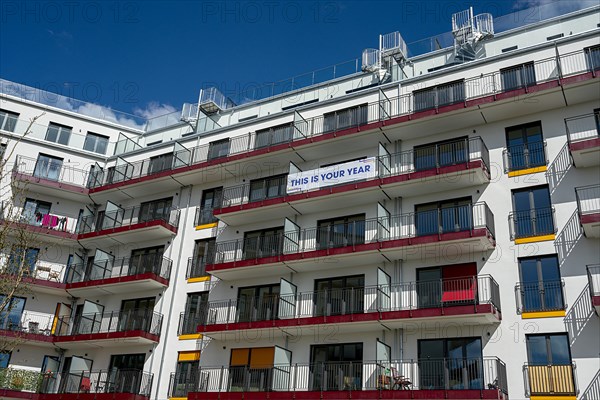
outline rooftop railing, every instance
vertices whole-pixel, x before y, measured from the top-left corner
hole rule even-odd
[[[142,206],[136,206],[134,207],[121,209],[114,211],[105,212],[102,218],[99,221],[96,215],[90,215],[82,217],[78,226],[78,233],[83,234],[91,232],[97,232],[127,226],[138,224],[148,223],[156,221],[161,221],[173,227],[178,227],[180,213],[179,209],[172,207],[159,211],[153,212]]]
[[[281,137],[276,144],[279,145],[344,129],[352,128],[411,114],[423,109],[422,107],[435,109],[448,104],[462,103],[476,99],[518,89],[526,89],[530,86],[590,71],[594,66],[590,64],[586,52],[582,50],[558,56],[535,61],[532,72],[535,79],[531,82],[507,82],[500,71],[466,78],[461,84],[454,83],[452,89],[438,89],[435,96],[423,103],[423,98],[416,99],[413,92],[371,103],[348,110],[346,109],[306,119],[296,120],[293,124],[293,134]],[[150,159],[130,163],[122,159],[117,167],[127,170],[116,178],[116,174],[108,174],[104,171],[98,173],[97,179],[92,180],[90,187],[97,187],[138,178],[181,167],[194,165],[264,148],[260,133],[252,132],[247,134],[230,137],[225,148],[220,142],[218,156],[212,150],[215,145],[210,143],[186,149],[173,151],[173,164],[159,170],[152,170]],[[460,88],[460,96],[456,93]]]
[[[337,224],[333,227],[328,226],[306,228],[299,230],[270,235],[220,242],[216,244],[214,264],[221,263],[321,250],[423,236],[444,234],[454,232],[472,231],[476,229],[485,229],[495,238],[494,217],[486,203],[475,203],[427,211],[410,213],[387,217],[368,219],[341,224]]]
[[[142,331],[154,335],[160,335],[163,315],[150,309],[133,309],[131,310],[106,312],[98,313],[87,313],[73,317],[65,316],[58,319],[56,325],[55,336],[63,336],[119,332],[134,331]]]
[[[48,180],[76,186],[83,188],[87,186],[89,171],[62,164],[62,162],[40,160],[24,156],[18,154],[12,172],[31,177],[31,180]]]
[[[189,376],[177,373],[171,375],[170,390],[169,394],[174,397],[180,394],[199,392],[258,392],[354,391],[389,390],[492,390],[508,394],[506,366],[500,359],[492,357],[480,358],[452,358],[388,361],[370,361],[324,362],[246,366],[201,366]]]
[[[569,143],[573,143],[587,140],[600,138],[600,113],[598,112],[593,113],[577,116],[565,119],[565,126]]]
[[[90,267],[86,264],[74,264],[70,266],[65,279],[65,283],[85,282],[127,276],[133,276],[141,274],[152,273],[160,277],[168,280],[170,276],[172,261],[161,254],[143,254],[135,256],[110,260],[94,260]]]
[[[207,305],[206,325],[264,321],[283,319],[356,314],[437,308],[442,308],[466,305],[490,304],[501,312],[499,288],[498,284],[489,274],[456,279],[442,279],[435,281],[408,282],[404,283],[306,292],[294,294],[276,294],[267,296],[209,301]]]

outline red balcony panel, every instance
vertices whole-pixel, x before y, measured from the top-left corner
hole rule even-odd
[[[127,393],[59,393],[54,393],[50,394],[31,394],[36,397],[28,397],[34,400],[148,400],[148,397],[142,395]]]
[[[160,226],[165,228],[176,234],[177,232],[177,228],[173,226],[162,220],[152,220],[154,221],[143,222],[130,225],[127,225],[115,228],[100,230],[77,235],[77,239],[79,240],[97,237],[109,234],[116,234],[139,229],[152,227],[156,226]]]
[[[158,282],[165,286],[168,286],[169,280],[159,276],[155,273],[151,272],[141,274],[121,276],[108,278],[99,280],[94,280],[79,282],[70,283],[66,285],[66,289],[73,289],[89,287],[93,287],[103,285],[112,285],[120,283],[127,283],[136,281],[147,280],[153,280]]]
[[[591,149],[598,147],[600,147],[600,138],[595,138],[593,139],[583,140],[578,142],[570,143],[569,148],[571,152],[584,150]]]
[[[14,338],[20,340],[35,342],[42,343],[53,343],[55,338],[54,336],[49,335],[45,335],[41,333],[35,333],[21,332],[10,330],[0,329],[0,335],[5,337]]]
[[[62,182],[60,181],[32,176],[33,175],[16,172],[12,173],[13,178],[19,181],[28,182],[32,182],[53,188],[72,192],[86,194],[90,191],[87,188],[80,186]]]
[[[133,338],[141,338],[158,343],[159,341],[159,336],[140,330],[129,330],[131,331],[114,332],[110,332],[87,334],[56,336],[53,341],[55,343],[74,342],[108,340],[115,340]]]
[[[593,214],[588,214],[580,215],[580,219],[582,224],[591,224],[600,223],[600,213],[597,213]]]

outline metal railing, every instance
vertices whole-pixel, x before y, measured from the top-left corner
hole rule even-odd
[[[206,266],[209,259],[208,255],[200,258],[196,257],[189,257],[188,260],[186,272],[186,279],[201,277],[209,275],[206,272]],[[214,251],[212,246],[209,246],[209,249],[207,249],[207,252]]]
[[[38,334],[47,336],[50,335],[54,317],[53,315],[46,314],[29,311],[25,311],[20,315],[11,315],[3,316],[0,320],[0,329],[26,334]]]
[[[592,113],[568,118],[564,119],[566,129],[568,142],[571,143],[592,139],[596,139],[600,137],[600,114],[597,112]]]
[[[438,85],[444,90],[437,90],[433,102],[424,101],[425,106],[415,100],[412,92],[351,109],[346,109],[323,115],[297,121],[293,123],[295,133],[280,143],[288,143],[308,137],[318,136],[327,133],[411,114],[426,106],[438,106],[471,100],[504,92],[501,71],[465,78],[464,82]],[[584,50],[574,52],[540,60],[534,62],[535,84],[558,80],[561,78],[586,72],[591,69]],[[174,158],[182,161],[173,164],[172,169],[199,164],[209,161],[210,142],[199,146],[174,152]],[[255,131],[247,134],[230,137],[228,156],[249,152],[261,147]],[[127,171],[118,182],[125,181],[148,175],[151,171],[140,167],[150,159],[128,164]],[[101,171],[89,187],[99,187],[115,182],[106,171]],[[443,89],[451,84],[456,86],[451,89]],[[527,87],[528,83],[524,81],[520,86]],[[463,88],[464,92],[459,91],[459,85]],[[357,70],[360,68],[357,60]],[[227,161],[227,156],[222,160]],[[516,89],[511,86],[510,90]]]
[[[105,230],[118,228],[124,226],[161,221],[173,227],[177,228],[179,223],[180,209],[173,207],[166,208],[160,211],[150,211],[141,206],[121,209],[104,213],[100,222],[95,214],[82,217],[78,225],[78,234],[83,234],[91,232],[97,232]]]
[[[543,166],[547,165],[548,163],[546,152],[546,141],[540,141],[526,144],[510,146],[503,150],[504,169],[505,173]]]
[[[195,226],[210,224],[218,222],[218,220],[213,214],[213,210],[220,207],[217,206],[208,208],[198,206],[195,213],[194,222]]]
[[[38,160],[33,158],[17,155],[13,168],[13,172],[31,177],[34,180],[50,180],[72,185],[81,187],[82,189],[87,186],[89,172],[72,166],[65,165],[61,162],[57,163],[53,161]]]
[[[131,276],[148,273],[153,273],[162,278],[169,280],[172,264],[172,260],[163,256],[162,254],[142,254],[137,256],[110,260],[94,261],[89,267],[87,263],[70,265],[65,278],[65,283],[69,283],[84,282],[112,278],[116,277]]]
[[[268,296],[208,301],[206,325],[223,324],[309,317],[374,313],[432,308],[444,308],[467,305],[491,304],[501,312],[500,295],[498,283],[489,274],[464,278],[417,282],[316,291],[293,294],[280,294]]]
[[[416,212],[388,217],[375,218],[341,224],[314,227],[271,235],[219,242],[215,247],[215,256],[211,259],[215,264],[227,262],[253,259],[328,249],[423,236],[436,235],[442,240],[441,235],[452,232],[471,231],[484,228],[495,238],[495,231],[493,214],[485,202],[420,212]]]
[[[565,310],[567,306],[565,302],[566,297],[564,291],[565,284],[563,280],[545,281],[526,283],[520,283],[515,286],[515,290],[517,309],[518,314],[533,312],[541,312]]]
[[[199,327],[205,325],[206,321],[206,313],[203,311],[195,314],[191,314],[184,312],[180,313],[177,335],[195,334],[199,332]],[[199,308],[202,310],[205,308],[202,304]]]
[[[76,233],[77,222],[77,218],[60,214],[51,213],[47,214],[39,212],[26,212],[22,207],[14,206],[10,201],[2,201],[0,204],[0,221],[7,223],[24,224],[36,228],[43,228],[39,233],[49,234],[58,233],[65,233],[72,234]]]
[[[600,264],[596,264],[592,265],[587,265],[586,267],[589,285],[590,294],[594,297],[600,296]]]
[[[595,185],[590,185],[582,187],[576,187],[575,190],[576,197],[578,210],[579,215],[593,214],[600,213],[600,183]]]
[[[19,368],[0,368],[0,389],[19,391],[36,392],[39,390],[42,379],[42,374],[37,370],[31,370]]]
[[[512,240],[523,238],[547,235],[556,233],[555,214],[554,207],[546,207],[548,208],[533,209],[508,213],[509,214],[510,236]]]
[[[153,335],[160,335],[163,317],[162,314],[155,312],[151,309],[133,309],[131,310],[84,314],[73,317],[65,316],[57,319],[55,333],[56,336],[62,336],[103,333],[109,333],[131,331],[143,331]]]
[[[576,367],[575,363],[556,365],[538,365],[527,363],[523,366],[523,371],[525,387],[526,397],[537,396],[559,395],[568,396],[576,396],[578,393],[578,388],[576,376]]]
[[[433,144],[429,146],[423,146],[419,148],[377,157],[377,176],[373,179],[378,179],[429,170],[437,169],[449,166],[463,164],[477,160],[482,160],[487,171],[489,171],[489,152],[483,140],[479,136],[465,139],[460,139],[440,144]],[[263,188],[259,190],[251,190],[251,183],[228,187],[223,190],[223,207],[244,204],[273,198],[282,197],[287,194],[285,190],[287,178],[280,178],[279,184],[283,189],[276,192]],[[300,191],[293,194],[307,192]]]
[[[492,390],[507,394],[506,365],[500,359],[493,357],[481,358],[454,358],[388,361],[372,361],[322,362],[257,366],[235,366],[199,367],[190,378],[182,383],[183,376],[171,375],[170,395],[197,392],[250,392],[263,391],[268,392],[341,391],[400,390]]]
[[[109,369],[111,370],[61,372],[43,374],[40,386],[40,392],[49,394],[52,393],[64,394],[71,393],[94,393],[98,394],[107,393],[126,393],[139,395],[149,397],[152,386],[153,374],[135,369]]]

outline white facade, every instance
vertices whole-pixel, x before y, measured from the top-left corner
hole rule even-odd
[[[600,394],[600,241],[600,147],[598,113],[600,106],[600,8],[596,7],[501,32],[476,44],[485,56],[452,65],[457,49],[447,48],[388,63],[388,71],[362,72],[244,105],[223,104],[217,96],[183,108],[187,122],[175,114],[142,124],[73,107],[50,106],[12,82],[0,81],[0,140],[16,150],[8,153],[6,179],[27,187],[12,203],[10,193],[2,193],[4,219],[12,208],[25,228],[35,233],[38,253],[21,315],[4,317],[1,335],[22,337],[8,359],[9,369],[44,370],[43,390],[54,393],[136,393],[155,399],[186,397],[201,399],[217,398],[216,391],[266,397],[263,391],[300,392],[307,398],[351,398],[353,391],[370,390],[373,398],[396,398],[388,390],[403,388],[423,397],[428,389],[440,398],[509,397],[593,399]],[[374,159],[377,174],[295,193],[285,193],[287,175],[367,158]],[[6,378],[0,386],[2,396],[18,398],[23,387]],[[69,140],[53,139],[52,124],[71,128]],[[213,239],[202,257],[195,242]],[[106,137],[106,145],[92,143],[89,132]],[[541,354],[534,345],[545,342],[547,353]],[[206,195],[215,187],[213,203]],[[28,120],[38,117],[27,133]]]

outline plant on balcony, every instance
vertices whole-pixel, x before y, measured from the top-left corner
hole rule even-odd
[[[11,390],[36,392],[38,389],[41,382],[41,375],[39,372],[35,371],[20,369],[7,368],[0,370],[0,388]]]

